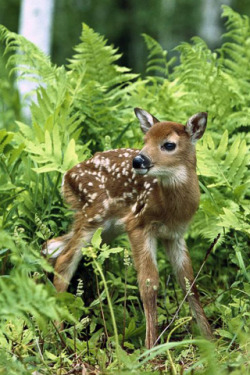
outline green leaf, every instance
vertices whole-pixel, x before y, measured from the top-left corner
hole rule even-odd
[[[103,230],[102,228],[98,228],[95,232],[91,240],[91,242],[92,246],[96,249],[99,249],[102,241],[102,239],[101,235]]]
[[[217,329],[216,332],[218,332],[218,333],[221,337],[225,337],[226,338],[231,339],[233,338],[233,334],[231,332],[221,329]]]
[[[105,259],[109,258],[111,254],[114,254],[119,253],[123,251],[123,248],[122,247],[118,247],[118,248],[105,249],[105,248],[103,249],[102,247],[100,254],[98,256],[98,260],[102,263],[103,263]]]
[[[66,149],[64,156],[64,160],[62,168],[65,172],[66,171],[78,163],[79,160],[75,150],[75,140],[73,139],[71,139]]]
[[[215,152],[215,155],[216,159],[223,159],[226,154],[228,143],[228,130],[226,129],[223,134],[220,141],[219,145]]]

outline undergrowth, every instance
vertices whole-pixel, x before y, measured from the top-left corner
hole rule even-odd
[[[250,77],[250,33],[249,18],[238,14],[224,5],[223,14],[227,30],[220,48],[215,51],[209,50],[204,41],[197,37],[177,47],[179,60],[169,60],[167,52],[148,35],[142,35],[149,51],[146,76],[133,75],[128,69],[117,64],[120,56],[117,50],[84,23],[80,40],[68,65],[57,67],[35,46],[23,38],[1,26],[0,32],[6,55],[1,57],[1,68],[7,59],[6,71],[1,73],[1,88],[2,110],[0,116],[0,221],[1,225],[0,240],[1,275],[0,280],[0,374],[69,374],[75,373],[140,374],[246,374],[248,367],[249,323],[249,267],[247,263],[249,255],[249,171]],[[149,351],[144,348],[145,323],[127,238],[119,237],[111,248],[101,244],[100,231],[96,232],[89,247],[85,249],[82,265],[76,275],[68,292],[57,295],[51,282],[53,268],[40,254],[43,241],[65,232],[70,225],[71,213],[62,201],[60,186],[63,173],[78,162],[86,159],[96,151],[119,147],[141,147],[142,137],[133,113],[135,106],[144,108],[162,120],[184,122],[193,114],[203,110],[209,113],[208,128],[203,140],[197,144],[198,172],[202,192],[200,206],[186,238],[197,273],[211,243],[220,233],[220,237],[198,278],[198,285],[205,310],[217,338],[212,344],[198,337],[194,323],[190,323],[189,307],[184,303],[175,321],[161,338],[159,345]],[[166,260],[163,250],[159,247],[158,260],[161,284],[158,301],[159,333],[168,325],[183,298]],[[30,106],[31,121],[21,119],[19,98],[15,86],[16,77],[36,81],[35,99]],[[64,331],[60,331],[55,321],[65,321]]]

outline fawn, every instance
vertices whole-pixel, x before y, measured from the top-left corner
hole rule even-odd
[[[203,112],[193,115],[185,126],[174,122],[161,122],[144,110],[135,107],[135,113],[145,134],[145,146],[140,150],[124,148],[97,153],[90,159],[75,166],[65,174],[62,188],[65,199],[75,211],[75,219],[70,233],[47,242],[47,252],[56,258],[54,284],[58,292],[66,291],[72,277],[82,257],[82,247],[87,245],[98,227],[103,227],[103,241],[108,242],[122,232],[127,232],[132,250],[133,259],[137,272],[139,288],[146,319],[146,347],[151,349],[157,337],[157,293],[159,282],[156,257],[157,239],[161,240],[183,291],[186,292],[187,279],[191,285],[194,277],[190,257],[183,237],[191,219],[198,207],[200,194],[196,169],[196,160],[195,143],[204,133],[207,121],[207,113]],[[195,284],[188,298],[189,304],[202,334],[208,338],[212,338],[212,332],[199,300]]]

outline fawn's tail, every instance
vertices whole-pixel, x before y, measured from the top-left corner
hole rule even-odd
[[[52,239],[45,242],[42,248],[42,254],[48,257],[52,261],[56,259],[63,251],[68,242],[72,236],[72,233],[70,232],[65,235],[55,238]]]

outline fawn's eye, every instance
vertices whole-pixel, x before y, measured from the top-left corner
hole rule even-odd
[[[176,147],[176,143],[170,142],[165,142],[162,146],[162,148],[161,146],[162,150],[171,151],[175,149]]]

